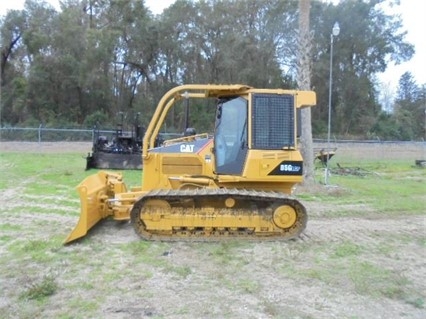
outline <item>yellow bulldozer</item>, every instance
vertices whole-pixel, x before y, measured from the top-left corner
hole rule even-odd
[[[307,215],[305,207],[291,195],[294,185],[301,182],[303,177],[303,160],[298,148],[298,109],[316,105],[315,92],[277,89],[259,89],[244,85],[182,85],[169,90],[160,100],[144,136],[142,154],[143,164],[142,183],[140,187],[127,189],[120,173],[101,171],[86,178],[77,187],[80,196],[81,210],[79,221],[64,242],[69,243],[86,235],[89,230],[102,219],[112,218],[118,221],[130,221],[138,235],[147,240],[217,240],[233,238],[241,238],[266,240],[288,239],[298,237],[307,225]],[[155,147],[156,139],[168,113],[181,99],[215,99],[215,132],[188,135],[166,141],[160,146]]]

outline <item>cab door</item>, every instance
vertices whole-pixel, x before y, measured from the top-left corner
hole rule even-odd
[[[219,101],[217,109],[214,139],[215,171],[217,174],[236,175],[241,175],[243,170],[248,150],[247,122],[248,110],[248,101],[240,96],[233,98],[223,99]]]

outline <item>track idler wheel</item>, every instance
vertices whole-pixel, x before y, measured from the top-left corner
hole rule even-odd
[[[136,233],[141,237],[148,240],[152,238],[153,232],[164,230],[164,226],[170,233],[172,229],[168,229],[167,223],[163,223],[162,220],[165,214],[170,213],[171,207],[167,201],[159,199],[148,199],[144,201],[136,203],[133,208],[131,212],[131,222],[133,225]],[[148,231],[147,227],[150,228]]]
[[[272,220],[275,225],[279,228],[283,230],[287,239],[299,237],[298,236],[302,233],[306,227],[307,223],[307,215],[305,207],[301,203],[296,200],[291,200],[287,202],[278,203],[272,207],[273,211],[272,216]]]
[[[290,228],[296,223],[297,217],[297,213],[293,207],[288,205],[283,205],[276,207],[273,214],[273,220],[277,227],[284,229]]]

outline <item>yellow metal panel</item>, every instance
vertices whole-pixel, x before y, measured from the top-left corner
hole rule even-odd
[[[162,161],[162,174],[180,174],[201,175],[202,173],[202,164],[200,160],[197,155],[191,156],[180,156],[177,154],[170,154],[172,155],[163,156]]]
[[[148,157],[143,159],[142,185],[141,189],[145,191],[148,190],[155,189],[161,187],[161,180],[163,176],[160,173],[161,169],[160,166],[159,153],[151,153]]]
[[[316,93],[312,91],[298,91],[296,95],[295,96],[296,103],[296,107],[299,108],[311,107],[316,105]]]

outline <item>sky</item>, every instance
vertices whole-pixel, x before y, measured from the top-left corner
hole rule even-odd
[[[415,54],[411,60],[407,62],[397,66],[388,65],[388,70],[378,78],[385,84],[389,84],[395,88],[397,87],[400,76],[406,72],[411,72],[413,75],[418,85],[426,84],[426,42],[425,38],[426,22],[425,16],[426,8],[426,1],[422,0],[400,0],[401,3],[399,7],[394,9],[386,8],[387,12],[401,14],[403,25],[403,29],[407,31],[406,39],[405,40],[415,46]]]
[[[391,94],[395,92],[401,75],[406,72],[411,72],[418,85],[426,84],[426,40],[424,40],[424,30],[426,30],[426,18],[423,16],[426,11],[426,1],[422,0],[400,0],[400,6],[392,8],[388,7],[384,7],[385,11],[390,13],[401,14],[403,22],[403,29],[407,30],[406,40],[414,45],[416,50],[415,54],[411,60],[402,64],[397,66],[389,63],[387,71],[377,76],[383,85],[387,87]],[[162,10],[174,2],[174,0],[145,0],[145,3],[154,14],[160,14]],[[0,15],[4,15],[8,9],[22,9],[25,0],[0,0]],[[45,0],[57,8],[59,8],[59,0]],[[341,30],[342,35],[345,30]]]

